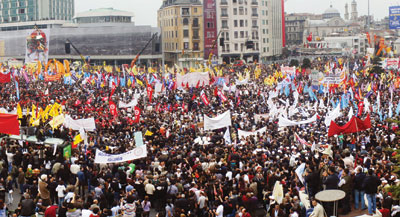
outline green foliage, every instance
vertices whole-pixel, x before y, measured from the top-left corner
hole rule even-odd
[[[393,185],[395,186],[390,186],[388,189],[389,192],[391,192],[394,199],[397,200],[400,198],[400,186],[399,186]]]
[[[298,67],[299,65],[299,61],[296,59],[291,59],[290,63],[289,64],[290,67],[294,67],[292,66]]]
[[[307,68],[311,68],[311,63],[310,59],[306,58],[304,58],[303,61],[302,68],[307,69]]]

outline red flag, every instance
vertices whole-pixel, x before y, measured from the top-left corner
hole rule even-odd
[[[222,101],[223,102],[227,101],[227,97],[220,91],[218,91],[217,94]]]
[[[186,86],[186,88],[189,89],[189,85],[187,81]]]
[[[184,113],[185,111],[185,105],[183,100],[182,102],[182,107]]]
[[[0,73],[0,83],[7,83],[11,82],[11,77],[10,75],[11,73],[6,74]]]
[[[214,90],[214,95],[217,96],[218,96],[218,88],[216,86]]]
[[[152,100],[153,89],[150,84],[147,84],[147,92],[149,99],[150,104]]]
[[[198,89],[200,85],[200,80],[199,80],[196,85],[196,89]],[[203,80],[203,82],[204,82],[204,81]]]
[[[238,96],[237,102],[237,106],[241,105],[240,104],[240,96]]]
[[[360,101],[358,105],[358,112],[357,116],[360,117],[362,115],[363,111],[364,105],[363,101]]]
[[[20,135],[20,129],[18,119],[18,115],[6,114],[0,114],[0,133],[16,135]]]
[[[78,98],[78,101],[77,99],[74,105],[74,106],[78,106],[82,103],[81,102]]]
[[[90,105],[92,102],[92,98],[89,98],[86,103],[86,104]]]
[[[141,112],[140,107],[139,109],[136,105],[134,108],[135,122],[135,123],[139,123],[140,119]]]
[[[116,105],[113,101],[109,101],[109,104],[110,112],[113,116],[117,116],[117,110]]]
[[[261,93],[259,89],[257,95],[258,96],[260,96],[260,92]]]
[[[307,39],[310,43],[312,40],[312,31],[307,38]]]
[[[192,102],[195,98],[196,100],[196,95],[194,94],[192,97]]]
[[[204,104],[208,106],[209,105],[209,101],[205,93],[204,92],[203,90],[201,93],[201,98]]]
[[[368,129],[372,127],[371,126],[370,115],[368,115],[366,119],[364,121],[356,117],[354,117],[347,123],[343,126],[341,126],[337,125],[334,121],[331,121],[331,124],[328,133],[328,137],[335,136],[333,135],[346,134],[353,133],[363,131]]]
[[[112,81],[112,84],[110,96],[110,98],[109,96],[110,100],[115,91],[116,87],[115,83],[116,82]]]

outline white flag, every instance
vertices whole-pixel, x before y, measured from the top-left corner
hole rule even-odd
[[[350,110],[348,114],[349,121],[350,121],[354,114],[352,105],[350,108]]]
[[[225,141],[226,144],[232,144],[230,133],[229,128],[228,126],[227,129],[225,133],[224,132],[224,137],[223,137]]]

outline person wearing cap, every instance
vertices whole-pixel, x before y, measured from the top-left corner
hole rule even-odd
[[[39,183],[39,189],[40,197],[43,201],[43,205],[46,206],[51,204],[50,195],[50,190],[49,192],[47,185],[48,187],[47,180],[47,175],[44,174],[40,176]]]
[[[377,189],[380,184],[381,184],[381,180],[377,177],[375,175],[373,170],[369,168],[368,173],[368,177],[367,175],[363,183],[363,187],[367,196],[368,204],[368,212],[371,216],[372,215],[376,214],[376,199]]]

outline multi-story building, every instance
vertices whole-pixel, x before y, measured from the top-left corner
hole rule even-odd
[[[164,53],[165,62],[169,65],[177,64],[182,67],[192,67],[204,61],[204,45],[203,5],[200,0],[164,0],[162,5],[158,12],[158,27],[161,28],[162,36],[162,49]]]
[[[221,31],[220,38],[223,38],[224,44],[218,47],[218,51],[221,61],[229,63],[237,59],[243,59],[249,61],[258,61],[276,55],[280,55],[282,52],[282,0],[274,0],[270,1],[262,0],[217,0],[217,26],[219,31]]]
[[[2,0],[0,3],[1,12],[0,15],[0,23],[21,22],[31,21],[50,20],[71,20],[74,15],[74,0]]]
[[[101,24],[108,23],[114,24],[119,23],[129,23],[134,24],[134,14],[131,12],[124,11],[118,10],[111,8],[102,8],[98,9],[95,9],[80,13],[77,14],[73,19],[74,23],[84,24],[84,23],[88,24],[92,24],[101,23]]]
[[[203,8],[204,30],[204,59],[207,60],[209,59],[211,54],[211,61],[213,62],[217,61],[218,57],[218,43],[219,45],[218,39],[217,18],[216,4],[216,0],[203,0]]]
[[[288,46],[298,45],[302,45],[303,43],[303,36],[304,28],[306,20],[310,17],[310,14],[299,13],[299,14],[293,13],[295,14],[286,14],[285,19],[285,23],[286,33],[285,38],[286,36],[286,42]]]

